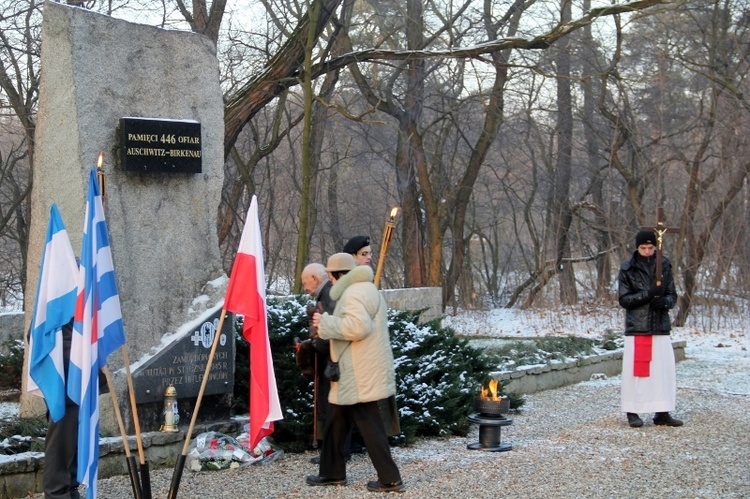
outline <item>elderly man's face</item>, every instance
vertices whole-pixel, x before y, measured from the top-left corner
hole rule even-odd
[[[303,275],[301,280],[304,291],[309,294],[313,295],[317,289],[320,283],[318,278],[313,275]]]

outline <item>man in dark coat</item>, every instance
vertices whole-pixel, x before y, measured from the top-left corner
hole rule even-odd
[[[618,280],[619,303],[625,310],[625,344],[623,358],[621,393],[621,410],[626,413],[630,427],[642,427],[643,423],[638,412],[654,412],[654,425],[681,426],[683,422],[672,417],[669,412],[676,408],[676,380],[674,355],[670,337],[671,325],[669,310],[675,306],[677,298],[672,272],[671,262],[664,256],[661,261],[662,273],[660,284],[656,285],[656,236],[655,232],[641,231],[636,236],[636,250],[631,258],[621,265]]]
[[[328,395],[330,391],[330,382],[323,374],[327,363],[330,358],[330,352],[329,341],[316,337],[309,340],[312,344],[315,355],[314,367],[317,371],[315,378],[315,408],[317,421],[315,438],[319,441],[323,441],[326,420],[329,412]],[[304,268],[301,275],[303,290],[315,299],[316,305],[314,311],[332,313],[335,308],[335,301],[329,296],[332,285],[324,266],[318,263],[311,263]],[[316,465],[319,461],[319,457],[315,457],[311,459]]]
[[[42,483],[45,499],[76,499],[81,498],[78,489],[77,470],[78,420],[79,408],[70,398],[66,396],[65,414],[58,422],[54,422],[50,417],[48,421],[48,427],[45,439],[45,453]],[[73,327],[73,319],[62,327],[64,376],[67,382]]]

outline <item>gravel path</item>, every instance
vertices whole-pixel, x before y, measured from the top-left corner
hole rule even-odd
[[[478,441],[476,427],[468,437],[424,441],[407,448],[392,449],[408,490],[398,497],[435,499],[446,497],[484,498],[509,497],[532,498],[629,497],[652,498],[675,497],[704,498],[750,498],[750,431],[750,353],[734,346],[718,357],[713,353],[705,356],[688,348],[688,358],[678,364],[678,410],[673,414],[686,422],[682,428],[655,427],[648,416],[642,429],[630,429],[619,409],[619,377],[582,383],[526,396],[527,402],[520,413],[512,414],[513,424],[502,429],[503,441],[514,445],[511,451],[497,453],[466,449],[467,444]],[[317,467],[308,462],[312,454],[289,454],[267,466],[253,465],[245,468],[214,472],[185,472],[179,490],[179,498],[281,498],[312,497],[358,498],[366,495],[365,482],[376,478],[368,456],[356,455],[348,467],[348,487],[309,487],[304,476],[317,473]],[[132,496],[127,477],[115,477],[99,481],[99,498],[120,499]],[[172,470],[152,470],[153,497],[161,499],[167,497]]]

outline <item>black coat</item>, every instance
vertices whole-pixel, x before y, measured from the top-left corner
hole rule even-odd
[[[336,302],[331,298],[330,293],[333,284],[329,279],[322,287],[316,298],[316,302],[323,308],[321,313],[326,312],[332,314],[335,308]]]
[[[675,306],[677,299],[673,277],[671,262],[667,258],[662,256],[662,284],[664,288],[663,296],[668,304],[666,309],[655,309],[651,306],[654,299],[650,291],[655,285],[655,258],[643,259],[636,251],[631,258],[621,265],[618,278],[619,304],[626,309],[625,320],[625,335],[669,335],[671,328],[669,310]]]
[[[331,382],[325,377],[324,373],[327,362],[330,360],[330,341],[319,338],[314,338],[312,342],[316,351],[317,361],[318,377],[317,388],[318,392],[316,395],[317,401],[316,405],[318,421],[316,439],[323,440],[325,433],[326,422],[329,409],[328,395],[329,395]],[[330,293],[333,284],[329,279],[321,288],[316,297],[316,306],[321,313],[325,312],[332,314],[335,308],[336,302],[331,298]]]
[[[332,314],[335,308],[336,302],[330,296],[330,291],[333,284],[329,279],[322,287],[316,298],[316,305],[319,312]],[[313,345],[318,352],[324,356],[320,359],[323,366],[320,369],[321,376],[325,367],[325,363],[330,357],[329,340],[317,338],[313,340]]]
[[[330,360],[330,351],[329,340],[325,340],[318,337],[313,337],[300,342],[296,347],[296,363],[301,368],[303,376],[309,379],[313,380],[316,369],[320,379],[326,381],[323,375],[327,362]],[[312,337],[315,334],[312,328],[312,317],[315,312],[324,313],[332,313],[335,307],[335,301],[330,298],[330,290],[332,286],[332,281],[326,281],[317,295],[315,305],[309,304],[307,310],[310,334]]]

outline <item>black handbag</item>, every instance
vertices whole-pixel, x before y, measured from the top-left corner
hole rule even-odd
[[[335,362],[331,360],[328,360],[326,366],[324,370],[324,376],[330,381],[335,382],[339,381],[340,377],[340,371],[338,362]]]

